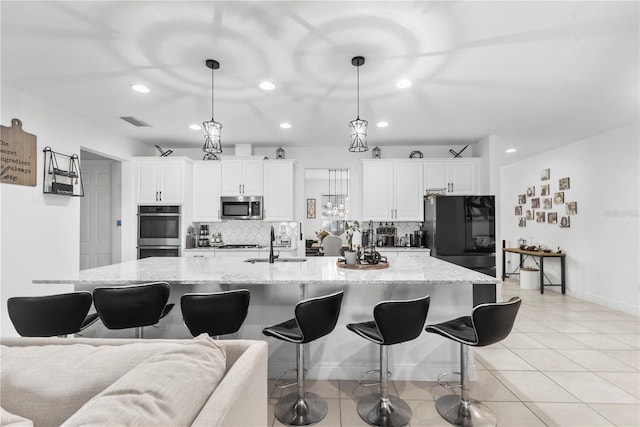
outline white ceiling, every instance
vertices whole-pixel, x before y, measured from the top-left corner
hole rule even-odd
[[[211,118],[211,71],[203,65],[207,58],[217,59],[222,67],[215,72],[215,119],[223,124],[222,146],[245,143],[261,146],[349,146],[348,122],[356,117],[356,68],[350,64],[352,56],[363,55],[367,61],[360,69],[360,117],[369,121],[369,145],[465,144],[494,133],[570,142],[637,119],[639,112],[639,2],[603,1],[538,2],[326,1],[191,2],[185,1],[59,1],[55,2],[1,1],[1,72],[2,82],[140,141],[167,147],[196,148],[203,144],[202,131],[190,130],[188,126]],[[131,115],[152,126],[137,128],[119,119]],[[399,77],[412,79],[413,86],[402,91],[394,86]],[[132,83],[146,84],[152,91],[144,95],[130,90]],[[277,88],[269,93],[257,88],[262,79],[274,82]],[[383,130],[374,125],[382,119],[390,123]],[[293,125],[285,131],[278,126],[285,120]]]

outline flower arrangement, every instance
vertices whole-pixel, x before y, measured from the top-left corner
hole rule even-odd
[[[325,230],[319,230],[315,232],[315,233],[320,243],[321,243],[324,238],[331,233]]]

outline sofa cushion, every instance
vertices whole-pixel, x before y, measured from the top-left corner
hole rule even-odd
[[[191,424],[225,373],[225,353],[223,347],[204,334],[186,344],[175,347],[151,357],[137,366],[88,402],[77,412],[66,421],[62,426],[103,426],[108,425],[131,426],[182,426]]]
[[[0,407],[0,426],[5,427],[33,427],[33,422],[27,419],[11,413]]]
[[[147,342],[142,341],[124,345],[112,345],[68,344],[56,345],[57,338],[47,340],[43,345],[13,346],[2,346],[0,350],[0,385],[2,389],[0,396],[0,406],[12,413],[31,420],[37,426],[59,426],[93,397],[108,387],[133,368],[156,354],[185,345],[181,343]]]

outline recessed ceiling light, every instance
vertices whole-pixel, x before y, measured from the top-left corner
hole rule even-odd
[[[259,86],[261,89],[266,91],[270,91],[275,89],[275,85],[271,82],[267,81],[262,81]]]
[[[201,128],[202,127],[198,124],[191,124],[189,127],[190,129],[195,130],[200,130]]]
[[[147,87],[143,85],[139,84],[133,84],[132,86],[131,84],[131,89],[137,92],[144,93],[149,93],[150,91],[151,90]]]
[[[402,89],[410,87],[412,85],[412,81],[407,79],[401,79],[396,83],[396,87],[400,89]]]
[[[389,123],[385,121],[381,121],[377,123],[377,127],[384,128],[384,127],[388,127]]]
[[[510,148],[506,150],[506,153],[513,153],[517,151],[515,148]]]
[[[291,124],[287,122],[284,122],[280,124],[280,127],[284,129],[288,129],[292,127],[292,125]]]

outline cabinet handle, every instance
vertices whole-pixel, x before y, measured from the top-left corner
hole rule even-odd
[[[156,191],[155,196],[155,201],[158,201],[158,191]]]
[[[244,195],[245,191],[245,186],[246,185],[242,184],[242,192]]]
[[[395,217],[397,220],[397,209],[395,209]]]
[[[393,209],[391,209],[391,211],[390,215],[393,220]]]
[[[239,186],[239,194],[242,194],[242,188],[240,183]]]
[[[162,201],[162,191],[160,191],[159,194],[159,201]]]

